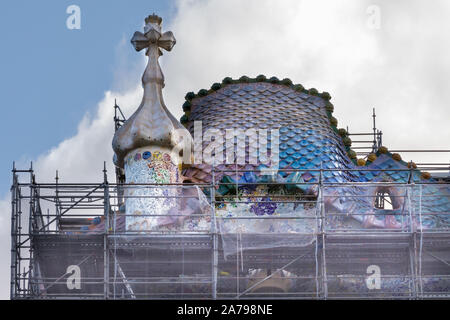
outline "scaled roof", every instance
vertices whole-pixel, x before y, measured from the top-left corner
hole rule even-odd
[[[180,120],[193,135],[194,121],[202,121],[202,133],[213,127],[223,132],[227,129],[279,129],[280,136],[279,153],[280,165],[276,181],[282,183],[300,183],[294,186],[306,193],[317,193],[315,186],[300,184],[306,182],[319,182],[319,169],[323,168],[323,182],[328,183],[354,182],[437,183],[435,179],[428,174],[418,170],[413,163],[405,163],[398,154],[391,154],[386,147],[380,147],[376,154],[371,154],[367,161],[357,162],[356,153],[350,149],[351,142],[345,129],[337,129],[337,120],[332,116],[333,106],[329,101],[332,97],[326,92],[320,93],[315,89],[306,90],[300,85],[294,85],[289,79],[279,80],[274,77],[268,79],[262,75],[253,80],[245,76],[236,81],[226,77],[221,83],[214,83],[210,90],[201,89],[197,94],[188,93],[183,108],[185,115]],[[236,182],[241,185],[250,182],[264,182],[266,177],[256,170],[265,167],[261,164],[251,165],[218,164],[215,169],[215,181]],[[410,204],[417,212],[422,204],[422,211],[440,213],[450,211],[450,187],[443,185],[429,184],[422,188],[424,200],[421,204],[414,198]],[[342,187],[336,191],[350,196],[337,204],[343,211],[365,212],[373,208],[372,197],[364,197],[362,193],[369,193],[373,191],[359,187]],[[206,164],[192,165],[183,171],[184,177],[193,182],[210,182],[212,177],[212,167]],[[450,226],[450,216],[429,215],[423,218],[431,225]],[[223,186],[218,190],[222,195],[227,193],[233,189]],[[257,136],[250,136],[250,143],[256,143]],[[250,152],[248,146],[245,151],[247,160]],[[231,172],[236,169],[243,171],[239,173]],[[203,142],[203,150],[209,143]],[[325,169],[339,169],[334,171]]]
[[[346,146],[336,127],[336,120],[331,115],[333,107],[328,101],[330,96],[326,93],[320,94],[314,89],[306,90],[302,87],[293,85],[286,80],[280,84],[274,81],[258,81],[254,80],[227,84],[213,86],[209,93],[201,90],[197,96],[190,94],[186,96],[188,100],[184,107],[187,115],[181,120],[193,135],[194,121],[202,121],[202,133],[211,128],[216,128],[223,132],[227,129],[279,129],[280,137],[279,151],[280,169],[303,169],[307,170],[325,168],[331,169],[348,168],[353,163],[348,154],[351,150]],[[193,182],[211,182],[211,166],[204,164],[198,164],[184,171],[184,175]],[[236,165],[228,164],[221,164],[216,167],[216,179],[221,179],[223,175],[236,176],[231,173],[224,173],[223,170],[234,170]],[[327,172],[326,177],[330,182],[340,178],[344,179],[344,172]],[[317,178],[317,172],[305,171],[302,179],[308,182],[314,182]],[[238,165],[239,170],[252,170],[261,168],[261,165]],[[283,179],[288,178],[290,172],[281,170],[280,174]],[[250,137],[250,143],[256,143],[257,135]],[[246,147],[246,160],[249,156],[249,148]],[[203,149],[209,144],[205,140]],[[237,179],[242,177],[242,172]]]

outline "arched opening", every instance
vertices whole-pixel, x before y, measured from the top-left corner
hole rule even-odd
[[[376,208],[375,220],[378,220],[377,225],[381,227],[388,228],[400,228],[403,222],[403,217],[401,213],[404,209],[404,203],[405,193],[403,189],[398,187],[390,186],[378,186],[374,191],[373,196],[374,198],[373,203],[375,210]]]
[[[393,210],[393,202],[389,190],[377,190],[375,195],[375,199],[374,206],[377,209],[389,210]]]
[[[376,209],[389,210],[397,210],[402,208],[404,201],[404,197],[405,195],[401,188],[396,187],[392,186],[380,186],[376,188],[374,195],[374,206]]]

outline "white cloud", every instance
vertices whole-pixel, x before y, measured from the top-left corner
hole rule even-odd
[[[367,16],[366,9],[371,2],[357,0],[342,2],[336,1],[210,0],[177,2],[178,13],[171,23],[165,23],[164,28],[173,31],[178,41],[172,52],[164,54],[161,62],[166,80],[165,96],[168,107],[179,119],[185,92],[206,88],[227,76],[238,77],[242,75],[255,76],[259,74],[290,78],[297,83],[332,93],[335,113],[342,127],[348,125],[352,131],[367,131],[371,126],[371,107],[377,107],[379,127],[385,132],[384,141],[389,148],[448,148],[448,126],[449,112],[446,104],[450,97],[447,84],[450,77],[449,44],[450,22],[445,16],[450,4],[444,0],[434,1],[432,6],[424,1],[385,1],[381,6],[381,30],[372,30],[366,27]],[[93,115],[86,115],[80,123],[76,135],[41,155],[34,164],[38,181],[52,181],[57,168],[62,182],[101,181],[103,161],[107,161],[111,179],[113,175],[111,139],[113,135],[113,105],[115,97],[128,117],[138,105],[141,97],[140,78],[133,72],[115,78],[128,80],[117,88],[133,88],[123,93],[108,91]],[[0,218],[0,233],[3,244],[0,248],[2,255],[0,297],[7,298],[9,293],[9,221],[3,214]],[[405,159],[443,161],[448,162],[448,154],[433,155],[429,157],[404,154]],[[0,212],[9,212],[9,200],[0,201]]]
[[[372,125],[372,107],[376,107],[378,127],[384,131],[384,144],[391,149],[450,149],[448,141],[449,133],[447,121],[450,115],[447,105],[450,95],[447,82],[450,77],[449,45],[450,20],[446,18],[450,9],[450,3],[444,0],[434,1],[432,6],[423,1],[385,1],[377,3],[357,0],[341,2],[332,0],[307,1],[291,0],[278,1],[250,0],[246,1],[232,0],[225,1],[214,0],[210,1],[178,1],[178,15],[170,26],[179,41],[173,51],[164,57],[164,68],[167,81],[168,105],[177,116],[181,115],[181,106],[185,92],[209,87],[213,82],[218,82],[226,76],[238,77],[242,75],[255,76],[262,73],[268,76],[288,77],[297,83],[331,93],[335,107],[335,114],[341,127],[349,126],[350,131],[359,132],[370,130]],[[418,162],[433,161],[449,162],[449,154],[405,154],[402,158]],[[372,4],[379,5],[381,16],[380,30],[367,28],[368,14],[366,10]]]
[[[141,88],[138,87],[124,94],[113,93],[109,91],[105,93],[105,97],[98,105],[96,115],[92,117],[88,114],[84,116],[78,127],[76,135],[62,142],[56,147],[39,157],[36,162],[35,168],[39,181],[50,178],[52,182],[57,168],[59,172],[60,182],[94,182],[103,180],[103,161],[107,161],[107,169],[112,174],[114,169],[112,162],[113,153],[111,143],[114,132],[113,115],[113,111],[114,99],[117,98],[124,112],[129,115],[132,111],[139,103]]]

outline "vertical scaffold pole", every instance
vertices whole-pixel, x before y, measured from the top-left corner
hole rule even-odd
[[[321,189],[321,197],[320,201],[321,211],[321,224],[322,246],[322,278],[324,295],[323,298],[327,300],[328,295],[327,280],[326,257],[326,252],[325,219],[325,207],[324,203],[323,180],[323,169],[321,164],[320,174],[319,185],[319,189]]]
[[[213,292],[213,298],[216,299],[217,297],[217,284],[218,278],[217,280],[218,272],[218,237],[217,230],[215,206],[215,168],[213,165],[213,172],[212,179],[213,183],[212,192],[213,217],[213,222],[214,234],[213,232],[214,241],[213,246],[214,244],[214,257],[213,274],[214,280],[213,278],[214,283]]]
[[[28,295],[32,294],[31,282],[34,264],[34,252],[33,245],[34,231],[36,223],[35,217],[36,211],[36,202],[40,200],[37,199],[37,192],[35,183],[35,179],[33,167],[33,163],[31,161],[30,168],[30,196],[29,209],[30,207],[29,214],[29,248],[28,255],[29,259],[28,266],[28,275],[27,288],[26,288]]]
[[[320,219],[319,217],[321,208],[320,205],[320,200],[322,192],[321,188],[319,186],[318,192],[318,196],[316,204],[315,217],[316,226],[315,233],[315,277],[316,295],[316,299],[318,299],[320,294],[319,287],[319,271],[318,260],[319,238],[319,231],[321,227],[320,224]]]
[[[377,144],[377,136],[376,121],[376,117],[375,108],[373,108],[373,112],[372,116],[373,120],[373,142],[372,151],[374,154],[377,150],[378,149]]]
[[[408,230],[410,233],[409,251],[410,253],[410,268],[412,288],[412,298],[417,300],[417,250],[416,231],[414,218],[415,214],[413,212],[414,209],[412,205],[411,197],[411,193],[414,189],[414,183],[413,170],[412,172],[413,167],[411,165],[409,179],[407,187],[407,196],[409,215],[409,226]]]
[[[407,199],[408,203],[409,217],[409,227],[407,231],[410,232],[411,235],[408,247],[409,247],[410,274],[412,291],[410,294],[411,298],[417,299],[417,283],[416,278],[417,272],[416,263],[417,259],[416,244],[416,231],[414,227],[414,222],[413,209],[411,201],[411,193],[413,189],[414,181],[411,185],[411,180],[410,180],[406,189]],[[412,177],[412,171],[410,171],[410,177]]]
[[[418,258],[418,294],[420,298],[423,298],[423,288],[422,269],[422,263],[423,243],[423,235],[422,214],[422,200],[423,188],[422,190],[423,185],[421,183],[420,187],[419,208],[419,216],[420,236],[420,242]]]
[[[58,187],[59,179],[59,175],[58,170],[56,170],[55,175],[55,212],[56,220],[55,227],[55,231],[58,231],[59,229],[59,212],[60,214],[59,205],[59,191]],[[50,229],[50,224],[49,227]]]
[[[104,299],[109,299],[109,249],[108,244],[109,222],[109,186],[107,178],[106,162],[104,162],[104,167],[103,171],[104,175],[104,180],[103,184],[104,192],[104,219],[105,223],[104,242]]]
[[[213,252],[212,259],[213,257],[212,266],[212,295],[213,299],[217,299],[217,285],[218,263],[218,238],[216,221],[215,202],[215,167],[213,164],[212,173],[212,177],[211,184],[212,182],[211,193],[211,199],[212,211],[211,224],[212,222],[211,228],[213,244]]]
[[[13,181],[11,189],[11,260],[10,297],[12,299],[16,298],[17,290],[16,282],[17,274],[17,231],[17,227],[16,223],[17,215],[16,216],[17,210],[17,178],[15,164],[13,161],[13,171],[12,169],[13,177]]]

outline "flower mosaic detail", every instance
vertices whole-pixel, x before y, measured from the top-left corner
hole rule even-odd
[[[169,162],[171,161],[171,158],[169,154],[165,153],[164,152],[163,159],[164,161]]]
[[[300,206],[292,201],[292,195],[286,190],[278,188],[272,188],[268,186],[258,186],[255,191],[239,194],[222,198],[225,202],[216,204],[216,212],[218,224],[223,235],[241,233],[244,228],[246,237],[241,244],[242,246],[252,248],[255,244],[251,235],[259,235],[264,234],[274,236],[270,241],[272,246],[297,246],[301,243],[307,245],[313,242],[315,231],[317,227],[316,222],[313,218],[317,213],[315,208]],[[236,250],[236,245],[235,236],[224,237],[224,253],[231,254]],[[293,240],[279,235],[287,234],[296,233],[303,234]],[[253,219],[255,215],[266,219]],[[295,219],[283,219],[283,217],[295,217]],[[270,195],[277,195],[275,199]]]
[[[152,158],[157,161],[162,160],[162,156],[161,152],[156,151],[156,152],[153,153],[153,157]]]
[[[148,159],[152,156],[151,152],[150,151],[147,151],[143,152],[143,159],[147,160]]]
[[[252,212],[256,215],[260,216],[265,215],[272,215],[275,211],[277,207],[276,203],[271,201],[269,197],[264,197],[266,198],[262,198],[262,202],[258,202],[251,205],[250,210]]]
[[[151,185],[149,186],[137,186],[127,190],[126,211],[127,215],[126,220],[126,226],[127,230],[143,231],[147,230],[151,230],[158,227],[158,216],[144,216],[147,215],[166,215],[168,211],[177,204],[173,197],[176,190],[173,188],[161,186],[161,187]],[[175,183],[179,181],[178,168],[172,161],[169,154],[157,151],[152,152],[148,151],[142,151],[128,156],[125,162],[125,174],[129,183],[133,184],[162,184]]]
[[[126,162],[127,169],[126,170],[126,175],[130,174],[134,176],[134,177],[128,181],[136,183],[173,183],[178,181],[178,168],[172,161],[170,154],[157,151],[153,152],[148,151],[138,152],[131,156],[127,157]],[[136,170],[127,170],[130,168],[135,166],[140,169],[139,172],[139,177],[131,172]],[[148,167],[146,170],[142,168],[143,164]],[[137,162],[144,162],[138,165]]]

